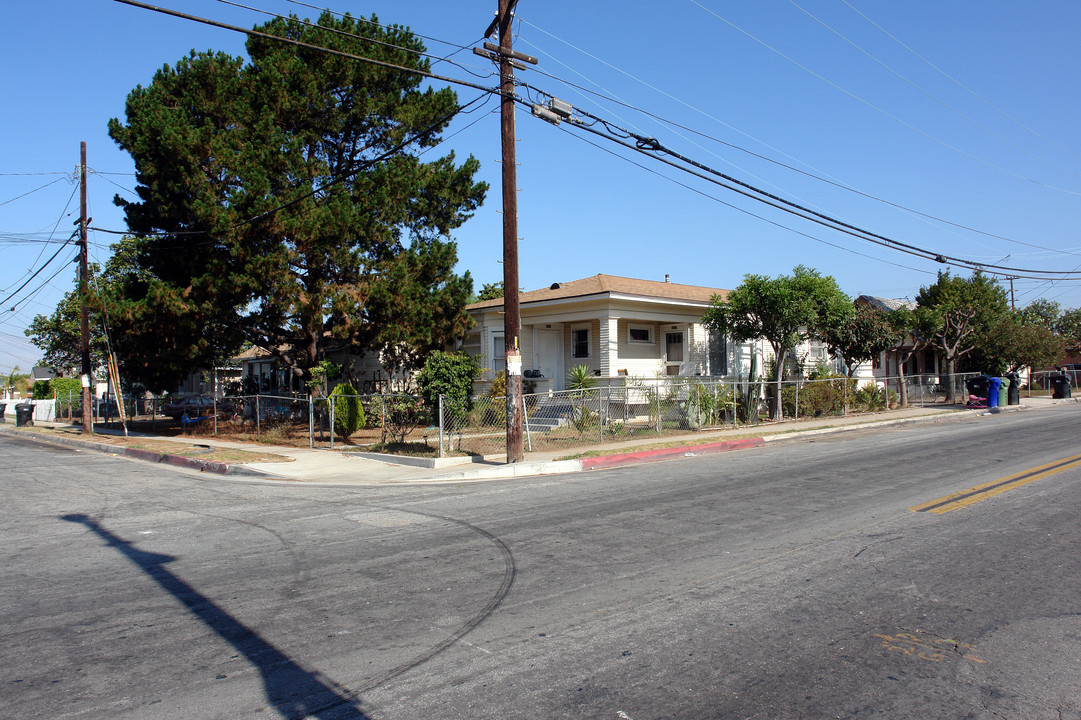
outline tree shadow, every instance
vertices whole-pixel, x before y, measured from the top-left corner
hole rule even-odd
[[[315,671],[307,670],[166,568],[166,564],[176,560],[172,556],[141,551],[130,542],[111,533],[90,517],[82,514],[69,514],[61,517],[65,521],[82,524],[103,538],[109,546],[114,547],[176,599],[191,613],[230,644],[260,671],[268,703],[286,719],[317,718],[327,720],[370,720],[362,710],[356,695]]]

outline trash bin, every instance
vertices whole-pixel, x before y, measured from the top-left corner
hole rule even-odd
[[[999,404],[999,399],[1001,383],[1001,379],[997,377],[988,377],[987,398],[987,404],[988,408],[996,408]]]
[[[6,417],[5,419],[6,411],[6,403],[0,403],[0,423],[6,422]]]
[[[1006,377],[1009,378],[1010,383],[1008,389],[1007,405],[1020,405],[1020,381],[1018,373],[1014,372],[1015,373],[1008,373]]]
[[[1051,385],[1053,399],[1063,399],[1071,397],[1071,388],[1069,376],[1062,374],[1060,375],[1053,375],[1049,378]]]
[[[1000,378],[1000,386],[998,404],[1000,407],[1004,407],[1008,405],[1009,389],[1012,384],[1011,380],[1008,377],[1004,376]]]
[[[990,378],[986,375],[982,375],[977,377],[966,379],[965,384],[969,394],[981,398],[988,398],[988,383]]]
[[[24,403],[15,405],[16,413],[16,423],[17,427],[28,426],[33,426],[33,416],[34,408],[33,404],[27,403]]]

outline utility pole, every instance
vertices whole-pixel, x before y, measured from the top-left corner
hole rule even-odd
[[[1011,307],[1012,311],[1016,309],[1015,301],[1014,286],[1014,276],[1009,276],[1010,287]]]
[[[88,298],[89,293],[88,285],[87,192],[87,175],[86,144],[83,140],[81,147],[79,172],[80,176],[80,224],[79,228],[80,260],[79,285],[81,340],[81,382],[82,386],[81,433],[86,434],[93,434],[93,417],[91,403],[92,396],[91,387],[91,367]]]
[[[517,200],[515,120],[515,95],[512,38],[513,7],[518,0],[498,0],[499,61],[500,73],[502,170],[504,302],[504,326],[506,385],[506,445],[508,463],[518,463],[524,459],[523,437],[522,363],[520,341],[521,327],[519,297]]]

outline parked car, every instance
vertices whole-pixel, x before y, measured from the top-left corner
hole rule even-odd
[[[177,421],[185,414],[192,418],[213,414],[215,407],[215,401],[211,398],[202,396],[178,397],[162,407],[162,413]],[[225,406],[220,401],[217,405],[218,410],[226,410]]]

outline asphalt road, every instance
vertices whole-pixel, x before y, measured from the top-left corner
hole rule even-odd
[[[1081,718],[1081,472],[1067,460],[1077,457],[1081,407],[1062,408],[824,436],[752,450],[573,475],[456,486],[392,488],[323,488],[222,480],[102,455],[52,449],[0,435],[4,492],[0,511],[0,645],[4,682],[0,718],[613,718],[1015,718],[1019,720]],[[953,506],[931,501],[1020,474],[1017,482],[963,495]]]

